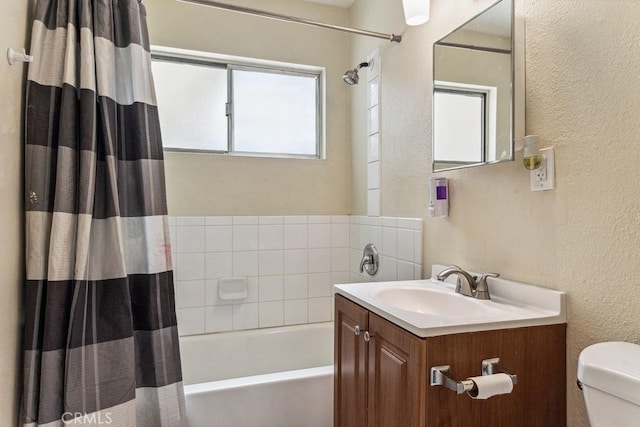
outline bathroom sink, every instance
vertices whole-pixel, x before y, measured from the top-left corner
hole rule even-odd
[[[382,304],[406,311],[444,317],[485,317],[498,315],[501,311],[490,302],[478,300],[454,293],[427,288],[423,286],[417,286],[411,287],[404,286],[400,287],[389,287],[380,289],[373,294]]]
[[[334,285],[335,292],[357,303],[372,312],[421,337],[435,336],[458,333],[566,323],[566,306],[565,293],[541,287],[499,278],[489,278],[488,282],[492,300],[481,300],[455,293],[455,284],[434,279],[405,281],[357,283]],[[441,265],[433,265],[432,278],[446,267]]]

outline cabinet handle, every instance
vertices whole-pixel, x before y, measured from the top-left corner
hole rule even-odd
[[[357,324],[354,329],[354,332],[355,336],[359,336],[360,334],[360,328]]]
[[[369,343],[370,339],[374,336],[372,335],[367,331],[365,331],[364,334],[364,341]]]

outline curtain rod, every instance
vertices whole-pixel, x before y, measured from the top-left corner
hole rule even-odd
[[[400,43],[402,39],[402,35],[389,34],[364,30],[346,27],[314,21],[296,17],[283,15],[266,11],[240,6],[227,4],[222,2],[210,0],[177,0],[179,1],[233,11],[241,13],[263,17],[271,19],[289,22],[346,32],[366,36],[384,39],[394,42]]]

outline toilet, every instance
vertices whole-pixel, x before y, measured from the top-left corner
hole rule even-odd
[[[579,355],[577,377],[582,386],[583,394],[591,427],[613,427],[640,426],[640,345],[624,342],[604,342],[592,345],[584,349]]]

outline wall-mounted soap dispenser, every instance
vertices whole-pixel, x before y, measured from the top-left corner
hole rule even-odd
[[[428,213],[429,217],[448,217],[449,201],[449,197],[448,178],[441,178],[433,177],[429,179],[429,202]]]

